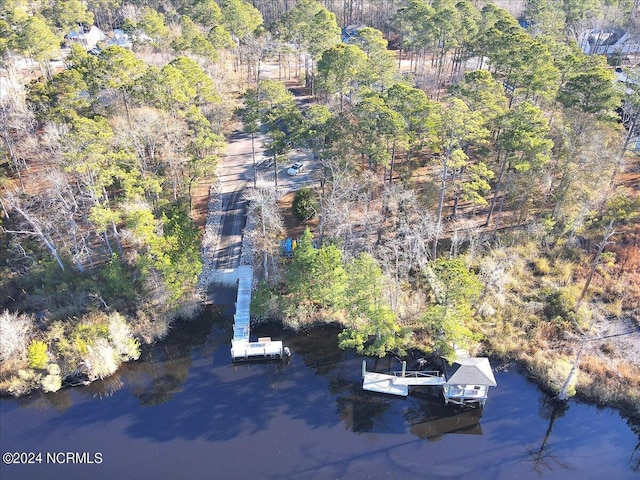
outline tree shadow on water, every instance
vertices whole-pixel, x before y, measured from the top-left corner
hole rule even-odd
[[[541,402],[540,413],[543,418],[548,418],[549,422],[547,428],[539,446],[532,446],[527,448],[526,458],[532,465],[532,469],[540,475],[546,470],[551,471],[558,467],[565,469],[570,469],[569,465],[558,458],[553,451],[553,445],[550,441],[554,426],[556,420],[564,415],[568,409],[568,405],[564,402],[559,402],[544,396]]]
[[[334,425],[341,420],[335,409],[327,408],[336,401],[335,396],[350,388],[349,383],[342,380],[339,373],[345,353],[337,349],[335,335],[329,336],[324,331],[293,335],[276,329],[274,336],[282,338],[294,353],[290,363],[276,361],[232,365],[226,343],[211,353],[215,358],[213,364],[193,365],[193,355],[189,354],[155,363],[155,376],[142,390],[132,390],[146,408],[138,410],[126,432],[133,437],[151,438],[160,441],[169,441],[177,438],[225,441],[242,434],[250,434],[269,428],[269,423],[279,417],[302,420],[313,429]],[[254,333],[260,337],[266,333],[259,327]]]

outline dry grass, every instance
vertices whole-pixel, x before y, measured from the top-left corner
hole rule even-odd
[[[636,413],[640,413],[640,367],[624,362],[611,362],[595,356],[585,356],[580,364],[580,373],[577,388],[579,394],[584,397],[599,404],[626,408]]]
[[[549,275],[552,270],[549,261],[546,257],[540,257],[535,259],[533,264],[534,268],[533,269],[535,274],[539,276],[545,275]]]
[[[591,258],[589,253],[579,250],[559,249],[544,256],[539,245],[530,239],[519,239],[513,236],[494,249],[491,256],[491,270],[498,271],[497,264],[504,268],[499,278],[503,283],[501,288],[489,288],[484,302],[495,308],[495,315],[485,316],[481,326],[489,352],[506,360],[515,360],[525,365],[530,376],[549,392],[558,393],[575,359],[582,338],[575,330],[568,331],[574,323],[570,318],[551,321],[543,314],[548,292],[565,292],[568,311],[574,310],[571,305],[581,292]],[[632,358],[616,338],[587,345],[588,349],[581,359],[574,387],[577,395],[600,404],[620,407],[640,413],[640,364],[622,360]],[[578,318],[581,328],[587,330],[595,306],[603,320],[612,315],[640,316],[640,272],[638,268],[640,256],[633,247],[617,253],[617,258],[624,266],[617,264],[599,269],[594,278]],[[564,311],[560,303],[555,310]]]
[[[196,225],[197,225],[200,232],[202,232],[206,223],[208,208],[209,195],[212,179],[210,178],[203,178],[192,188],[192,202],[191,217]]]

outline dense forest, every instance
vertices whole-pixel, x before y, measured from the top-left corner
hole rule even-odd
[[[444,0],[331,0],[134,2],[59,0],[33,3],[3,0],[0,21],[3,85],[1,111],[1,249],[0,391],[18,395],[38,387],[51,392],[66,384],[102,378],[114,372],[122,361],[138,358],[141,345],[163,337],[174,320],[194,315],[201,303],[201,247],[194,201],[201,184],[213,183],[231,123],[238,119],[247,135],[266,135],[265,147],[277,170],[291,149],[308,149],[321,165],[318,183],[295,193],[292,212],[283,208],[283,191],[263,183],[244,192],[250,203],[246,243],[250,246],[258,283],[252,306],[254,318],[278,318],[293,329],[323,321],[341,323],[340,345],[369,355],[404,354],[412,348],[452,358],[457,347],[520,362],[549,391],[564,397],[574,393],[639,412],[640,352],[623,351],[624,334],[637,331],[639,322],[640,270],[637,122],[640,94],[636,52],[618,50],[608,56],[584,54],[585,42],[605,43],[602,32],[637,31],[635,2],[530,0],[519,5],[520,20],[493,3]],[[280,255],[279,244],[289,233],[294,224],[307,226],[289,260]],[[71,32],[89,33],[94,24],[107,34],[94,46],[72,40]],[[313,98],[309,104],[298,103],[288,87],[296,85]]]

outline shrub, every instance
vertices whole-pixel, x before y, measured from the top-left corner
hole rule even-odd
[[[547,258],[545,257],[538,257],[534,262],[534,271],[536,275],[548,275],[551,271],[551,267]]]
[[[135,296],[136,291],[134,283],[131,280],[128,272],[120,258],[115,253],[110,260],[100,272],[100,277],[102,289],[102,293],[109,303],[128,301],[132,300]]]
[[[44,392],[53,392],[57,391],[61,388],[62,384],[61,371],[59,366],[54,363],[50,363],[47,367],[48,374],[42,378],[41,382],[41,386]]]
[[[46,367],[48,359],[47,350],[47,345],[43,341],[35,340],[31,342],[28,348],[28,356],[29,364],[30,368],[37,369],[43,369]]]
[[[33,370],[29,369],[19,370],[17,375],[12,376],[8,381],[5,387],[7,392],[14,396],[18,397],[28,393],[35,388],[37,388],[38,382],[40,381],[41,375]]]
[[[314,217],[318,208],[318,203],[313,191],[308,187],[304,187],[296,192],[292,204],[293,213],[300,221],[306,221]]]
[[[616,349],[614,345],[609,341],[607,341],[600,346],[600,350],[606,355],[610,356],[614,356],[616,353]]]
[[[60,375],[49,374],[42,378],[41,382],[41,386],[44,392],[56,392],[61,388],[62,384],[62,380]]]
[[[133,337],[129,326],[122,315],[116,312],[111,314],[109,317],[109,333],[111,341],[116,353],[122,361],[135,360],[139,358],[140,352],[139,343]]]
[[[543,292],[545,296],[544,301],[545,303],[543,311],[548,320],[558,323],[563,323],[569,321],[576,321],[576,316],[574,310],[576,300],[568,289],[547,289]]]
[[[259,319],[272,318],[277,315],[278,309],[278,299],[277,295],[273,294],[266,283],[263,280],[258,286],[251,300],[250,309],[252,316],[253,316]]]
[[[94,344],[98,339],[107,337],[109,333],[109,329],[102,314],[95,314],[88,317],[81,323],[76,326],[72,335],[77,352],[81,355],[86,354],[90,346]]]
[[[87,352],[83,356],[87,374],[90,380],[102,379],[114,373],[117,369],[120,363],[118,356],[113,347],[104,338],[100,338],[92,345],[87,347]]]
[[[168,334],[171,324],[171,318],[165,314],[158,314],[155,310],[152,305],[146,304],[136,311],[136,315],[132,322],[131,326],[133,335],[141,339],[145,344],[150,344],[159,339],[163,338]]]
[[[571,281],[573,270],[571,263],[561,260],[557,260],[553,266],[553,273],[561,284],[569,284]]]

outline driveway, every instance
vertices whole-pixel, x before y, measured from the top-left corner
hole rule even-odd
[[[320,182],[320,169],[319,162],[313,158],[312,151],[305,149],[294,149],[287,155],[288,161],[280,161],[278,165],[278,189],[282,194],[293,191],[297,191],[304,186],[311,186]],[[271,159],[266,159],[257,169],[258,178],[260,183],[274,185],[274,171],[273,164]],[[287,170],[296,162],[300,162],[304,163],[304,169],[294,177],[287,174]]]

